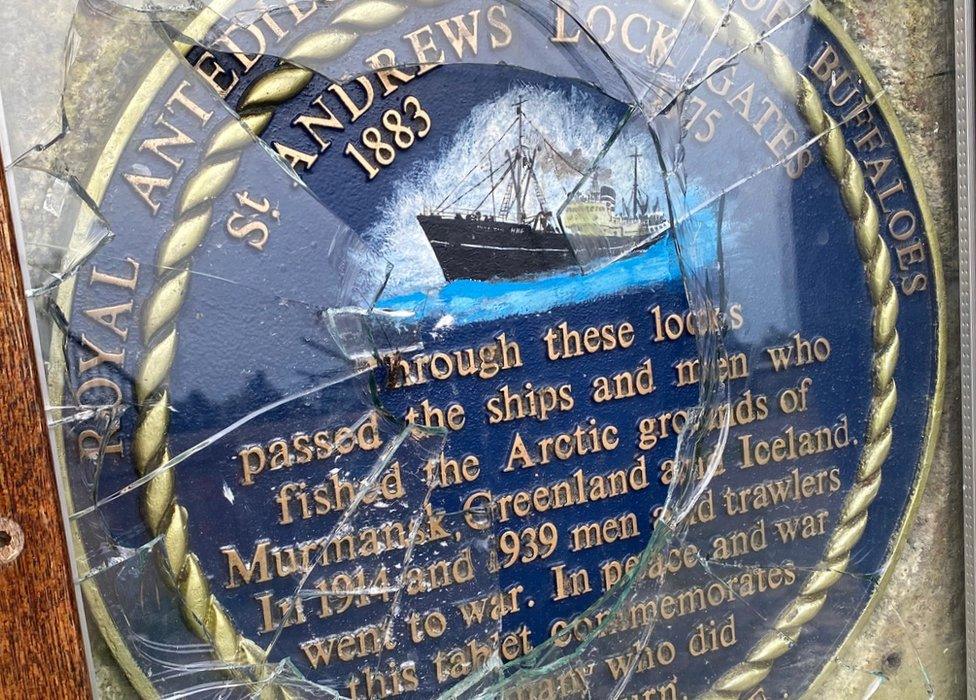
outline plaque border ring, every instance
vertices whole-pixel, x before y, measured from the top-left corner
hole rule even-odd
[[[243,149],[267,128],[277,106],[301,93],[316,73],[287,61],[336,59],[353,48],[361,35],[390,27],[416,6],[435,7],[447,0],[354,0],[331,17],[327,27],[298,41],[277,67],[258,77],[236,105],[241,121],[229,119],[211,135],[197,169],[178,196],[175,219],[157,247],[157,275],[141,316],[144,344],[135,381],[135,395],[139,413],[133,441],[133,460],[141,477],[156,474],[145,485],[141,508],[147,528],[164,543],[163,568],[179,593],[186,623],[203,641],[211,644],[217,661],[258,670],[249,679],[259,687],[268,674],[261,646],[243,636],[214,593],[188,542],[188,512],[176,499],[176,473],[168,463],[167,435],[169,411],[168,376],[176,356],[178,339],[177,318],[187,290],[192,255],[205,238],[212,220],[212,202],[232,182]],[[845,575],[851,552],[867,525],[868,511],[881,486],[883,465],[890,450],[897,393],[894,377],[898,356],[898,296],[890,279],[892,259],[880,234],[878,208],[865,189],[862,169],[847,148],[842,128],[827,114],[816,90],[783,53],[738,15],[730,12],[720,35],[748,48],[744,57],[765,70],[776,88],[793,99],[806,125],[817,138],[826,167],[838,184],[845,209],[854,225],[856,242],[873,311],[872,391],[865,438],[854,481],[820,560],[803,583],[800,593],[769,623],[767,632],[742,660],[716,679],[707,698],[736,698],[759,685],[770,673],[775,662],[795,646],[802,630],[823,608],[830,588]],[[931,398],[917,479],[882,575],[840,648],[845,647],[862,627],[886,586],[892,567],[914,518],[934,453],[942,411],[946,365],[946,309],[940,250],[920,179],[893,107],[864,58],[841,26],[818,0],[807,11],[835,37],[857,70],[893,135],[921,211],[931,256],[937,314],[935,390]],[[101,155],[88,184],[88,191],[98,203],[103,198],[113,171],[144,110],[181,59],[167,53],[155,65],[130,102]],[[158,696],[117,629],[94,581],[86,579],[81,584],[89,611],[130,682],[143,697]],[[56,406],[64,392],[63,361],[52,351],[51,394]],[[705,21],[717,27],[728,15],[711,0],[700,0],[695,7]],[[187,36],[201,36],[221,17],[219,12],[205,11],[184,30]],[[74,280],[64,283],[58,298],[60,308],[70,310]],[[85,566],[84,545],[73,527],[72,536],[77,566]],[[74,237],[82,236],[93,220],[87,211],[80,216]],[[65,465],[63,435],[54,435],[60,465]],[[229,0],[215,0],[214,8],[229,4]],[[56,349],[62,339],[55,335],[51,347]]]

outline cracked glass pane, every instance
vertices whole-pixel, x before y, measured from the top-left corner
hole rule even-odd
[[[60,0],[47,17],[19,0],[0,10],[17,38],[0,56],[6,68],[44,71],[41,91],[3,78],[6,176],[14,191],[47,380],[48,412],[97,676],[106,695],[161,697],[768,698],[800,694],[844,674],[870,697],[891,674],[848,643],[869,618],[889,610],[903,632],[909,625],[883,595],[932,462],[945,382],[945,288],[935,227],[897,110],[856,46],[822,3],[799,0],[574,0],[165,0]],[[917,663],[917,697],[936,693],[921,650],[901,631],[906,651],[882,657],[889,668]],[[31,23],[40,21],[58,41],[41,41]]]

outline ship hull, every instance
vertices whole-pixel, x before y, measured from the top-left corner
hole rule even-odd
[[[539,231],[530,226],[484,219],[479,220],[432,216],[419,216],[418,220],[432,247],[447,281],[466,279],[483,280],[510,279],[556,271],[576,265],[576,259],[565,237],[553,231]]]
[[[418,220],[430,243],[447,281],[514,279],[576,268],[595,258],[613,258],[638,249],[646,249],[654,240],[645,240],[635,248],[638,238],[630,236],[596,236],[574,237],[576,248],[571,245],[567,237],[555,231],[540,231],[528,225],[484,219],[475,219],[420,215]]]

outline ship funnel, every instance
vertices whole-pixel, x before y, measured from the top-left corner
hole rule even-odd
[[[615,190],[611,187],[603,186],[600,190],[600,197],[601,201],[607,203],[612,207],[616,206],[617,195]]]

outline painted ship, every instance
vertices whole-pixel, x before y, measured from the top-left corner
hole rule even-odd
[[[652,210],[638,188],[639,153],[631,154],[634,161],[633,185],[629,202],[619,202],[615,188],[599,183],[597,174],[593,176],[591,192],[572,199],[558,218],[549,208],[536,170],[541,158],[547,156],[569,167],[582,178],[583,171],[550,145],[548,140],[525,115],[523,100],[516,103],[516,118],[499,139],[487,151],[485,156],[438,206],[417,218],[438,260],[447,281],[513,279],[564,270],[594,260],[612,258],[644,250],[663,236],[670,226],[656,205]],[[493,150],[513,131],[517,131],[517,144],[496,166],[492,157]],[[455,205],[484,188],[488,191],[474,209],[462,210]],[[526,127],[536,130],[542,144],[532,147],[526,144]],[[469,186],[465,183],[480,168],[487,175]]]

